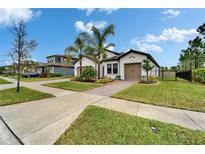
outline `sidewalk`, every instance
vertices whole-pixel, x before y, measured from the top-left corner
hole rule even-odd
[[[31,82],[22,82],[21,80],[20,85],[21,86],[26,87],[31,89],[47,93],[54,95],[54,96],[58,97],[74,93],[76,92],[72,91],[66,90],[55,88],[44,86],[40,85],[42,84],[59,82],[68,81],[70,80],[68,79],[58,79],[56,80],[41,81]],[[5,77],[1,77],[1,78],[6,80],[12,82],[12,84],[8,84],[0,85],[0,90],[12,88],[15,88],[16,86],[16,82],[18,82],[14,79],[12,79]]]
[[[19,104],[0,107],[0,114],[4,120],[11,129],[21,141],[25,144],[53,144],[60,136],[70,125],[79,115],[85,108],[93,102],[96,102],[104,97],[95,95],[83,93],[76,93],[68,95],[46,99],[24,103]],[[5,142],[6,145],[9,142]]]
[[[165,107],[157,106],[146,104],[129,101],[112,98],[105,98],[93,104],[94,105],[116,111],[123,112],[129,114],[146,118],[156,120],[163,122],[176,124],[184,127],[198,130],[205,131],[205,113],[190,111]]]
[[[2,120],[0,117],[0,145],[6,144],[9,145],[14,145],[12,144],[19,145],[20,143],[18,141],[10,131],[3,121]]]

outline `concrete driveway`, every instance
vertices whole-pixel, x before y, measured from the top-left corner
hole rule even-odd
[[[94,94],[102,96],[111,96],[116,93],[122,90],[135,83],[137,82],[129,81],[113,81],[113,82],[101,87],[100,87],[86,91],[87,93]]]
[[[88,105],[100,100],[104,97],[85,93],[74,93],[64,96],[46,99],[13,105],[8,106],[0,107],[0,114],[9,127],[21,141],[25,144],[53,144],[59,137]],[[13,143],[17,143],[13,140],[9,140]],[[3,137],[6,139],[9,137]],[[6,144],[9,144],[7,140]]]

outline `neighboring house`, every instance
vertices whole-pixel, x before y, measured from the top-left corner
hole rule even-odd
[[[159,71],[160,67],[158,63],[156,61],[150,54],[130,49],[128,52],[124,53],[118,53],[113,51],[107,50],[107,58],[102,60],[101,63],[101,68],[100,77],[111,77],[112,79],[119,78],[123,80],[134,80],[138,81],[142,79],[146,79],[146,71],[142,69],[142,64],[144,59],[149,59],[151,63],[154,67],[149,73],[149,75],[156,77],[160,76],[159,75]],[[97,71],[97,65],[95,61],[88,57],[83,57],[82,62],[82,67],[89,66],[93,66]],[[77,61],[74,65],[74,75],[77,76],[79,75],[79,69],[80,69],[79,65],[79,61]]]
[[[37,67],[37,72],[40,73],[61,73],[62,75],[69,76],[73,76],[74,74],[74,65],[73,65],[76,60],[77,62],[77,59],[75,58],[71,58],[70,64],[67,64],[66,61],[66,57],[65,55],[55,54],[57,55],[53,55],[46,57],[47,59],[47,63],[42,64]]]

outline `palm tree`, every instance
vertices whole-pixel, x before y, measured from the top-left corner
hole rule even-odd
[[[74,56],[78,58],[80,62],[80,75],[82,71],[82,58],[85,53],[85,48],[87,47],[86,43],[87,45],[87,38],[85,36],[87,35],[84,33],[80,33],[79,35],[74,42],[74,46],[70,46],[65,49],[65,53],[67,58],[67,63],[70,63],[71,57]]]
[[[91,30],[93,33],[93,35],[89,37],[93,38],[91,39],[89,39],[89,46],[86,47],[86,51],[87,51],[89,55],[93,55],[95,57],[97,64],[98,67],[97,72],[98,75],[97,76],[99,80],[100,76],[100,61],[107,56],[106,53],[106,49],[107,51],[110,47],[114,47],[116,45],[112,43],[106,43],[108,36],[116,34],[114,32],[115,26],[112,24],[104,28],[102,31],[97,28],[94,26],[92,26]]]

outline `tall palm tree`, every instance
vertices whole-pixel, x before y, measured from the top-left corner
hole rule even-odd
[[[74,44],[73,46],[70,46],[65,49],[65,53],[67,58],[67,63],[70,63],[72,55],[73,56],[74,56],[78,58],[80,62],[80,75],[82,72],[82,58],[85,53],[85,50],[83,50],[87,47],[86,43],[87,45],[87,38],[85,36],[87,35],[84,33],[80,33],[78,37],[75,39]]]
[[[94,26],[92,26],[91,30],[93,33],[93,35],[89,37],[93,38],[89,40],[89,46],[87,46],[85,50],[87,51],[89,55],[93,55],[95,58],[97,63],[98,69],[97,68],[98,73],[97,74],[99,80],[100,76],[100,61],[107,56],[106,53],[106,49],[107,51],[110,47],[114,47],[116,45],[112,43],[106,43],[108,36],[113,35],[115,34],[114,30],[115,28],[116,27],[112,24],[104,28],[102,31],[97,28]]]

